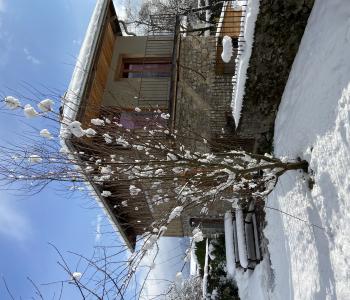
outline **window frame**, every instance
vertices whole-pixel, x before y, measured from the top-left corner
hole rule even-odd
[[[167,78],[171,76],[171,68],[172,62],[171,57],[133,57],[121,55],[119,59],[119,66],[118,66],[115,78],[116,80],[125,79],[129,79],[150,78]],[[126,69],[125,66],[130,64],[141,65],[146,64],[150,65],[151,64],[163,64],[169,68],[169,70],[163,69],[162,68],[150,70],[132,71],[132,69],[130,73],[130,69]],[[142,77],[127,77],[123,74],[135,73],[148,72],[169,72],[169,76]]]

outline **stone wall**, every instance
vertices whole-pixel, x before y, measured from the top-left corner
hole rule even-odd
[[[209,79],[211,75],[213,60],[213,55],[211,47],[211,43],[207,42],[208,38],[190,36],[181,38],[179,64],[179,78],[177,95],[175,127],[181,134],[187,136],[187,145],[194,150],[198,150],[205,151],[205,148],[200,137],[206,138],[210,138],[210,123],[209,123],[211,107],[210,100],[210,90]]]
[[[202,37],[188,36],[182,38],[180,48],[179,71],[175,125],[180,134],[188,136],[186,144],[194,150],[199,151],[210,151],[203,142],[203,138],[212,141],[221,139],[225,142],[234,140],[234,135],[231,109],[232,89],[232,75],[216,75],[216,41],[215,37]],[[219,200],[208,206],[209,212],[205,217],[206,219],[223,220],[224,213],[232,207],[231,203],[224,200]],[[201,214],[202,206],[198,206],[188,211],[184,211],[181,217],[183,226],[183,231],[185,235],[191,235],[193,229],[190,225],[190,219],[195,217],[200,218],[204,216]],[[217,231],[218,229],[213,227],[212,230]],[[204,233],[209,233],[210,229]]]
[[[246,137],[253,137],[256,141],[256,151],[260,153],[271,152],[274,129],[274,123],[279,104],[295,57],[310,13],[313,6],[313,0],[290,0],[286,1],[274,0],[260,0],[260,11],[257,20],[255,29],[254,44],[247,74],[245,93],[241,115],[241,119],[236,133],[241,136]]]
[[[232,88],[232,74],[216,75],[215,71],[217,58],[216,43],[215,37],[202,37],[188,36],[182,38],[180,47],[179,72],[175,125],[180,132],[188,136],[187,144],[193,149],[203,151],[209,150],[203,144],[203,138],[213,142],[215,145],[221,143],[226,145],[230,148],[236,148],[242,146],[240,138],[240,146],[235,143],[238,137],[234,134],[234,125],[231,110]]]

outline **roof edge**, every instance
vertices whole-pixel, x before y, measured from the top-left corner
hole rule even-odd
[[[93,66],[93,59],[98,48],[98,40],[104,26],[102,26],[108,11],[110,0],[97,0],[95,7],[86,32],[77,60],[68,88],[63,100],[63,119],[61,127],[61,133],[66,130],[66,124],[74,121],[77,115],[82,98],[85,90],[89,75]]]
[[[128,248],[131,252],[134,252],[135,248],[133,246],[130,242],[124,230],[116,217],[111,210],[108,204],[102,196],[99,190],[93,182],[87,177],[85,177],[86,179],[86,183],[91,189],[94,192],[96,200],[101,207],[108,218],[114,230],[120,234],[123,240]],[[74,145],[68,140],[66,144],[70,152],[70,153],[74,153]],[[81,163],[81,160],[78,155],[75,155],[77,160]],[[76,168],[80,168],[79,164]],[[71,155],[73,154],[68,154]]]
[[[94,65],[94,58],[98,49],[99,39],[103,30],[103,25],[111,5],[113,5],[112,0],[97,0],[93,13],[90,19],[89,23],[77,60],[68,88],[68,89],[63,98],[62,104],[63,108],[63,117],[61,122],[60,135],[60,143],[63,149],[67,154],[73,156],[74,148],[70,141],[71,135],[67,128],[68,124],[76,119],[87,84],[89,75]],[[134,249],[127,237],[121,225],[96,187],[87,177],[86,181],[96,195],[97,201],[103,209],[115,231],[119,233],[130,251],[134,251]],[[78,156],[74,158],[80,160]]]

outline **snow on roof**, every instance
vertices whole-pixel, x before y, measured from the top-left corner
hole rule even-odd
[[[85,89],[90,71],[93,64],[93,59],[98,45],[98,41],[107,9],[110,2],[109,0],[97,0],[95,7],[86,32],[73,73],[68,89],[64,97],[62,105],[63,107],[63,118],[61,123],[60,138],[61,146],[69,156],[73,156],[71,153],[68,141],[71,134],[67,127],[73,121],[75,121]],[[93,196],[96,198],[97,202],[103,209],[110,221],[115,231],[120,233],[129,249],[132,250],[133,248],[123,229],[99,193],[91,182],[87,178],[87,183]],[[76,168],[80,168],[78,164]]]
[[[80,50],[79,54],[73,73],[68,89],[63,100],[63,119],[61,127],[61,138],[67,138],[67,124],[75,120],[86,85],[90,69],[91,69],[95,52],[96,51],[99,34],[101,30],[105,14],[109,1],[107,0],[97,0],[92,16],[90,20],[86,34]]]

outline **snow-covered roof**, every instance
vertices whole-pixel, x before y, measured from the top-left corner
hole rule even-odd
[[[97,0],[95,7],[86,32],[77,60],[69,86],[62,103],[63,110],[62,113],[62,119],[60,131],[60,140],[62,148],[70,155],[72,146],[69,142],[71,134],[70,130],[68,130],[68,126],[71,122],[76,120],[79,109],[87,84],[89,75],[93,67],[94,59],[98,46],[99,38],[103,28],[103,24],[107,13],[110,0]],[[93,195],[96,199],[99,205],[103,208],[113,227],[121,235],[129,249],[134,250],[122,227],[105,201],[104,197],[102,197],[94,184],[90,182],[87,177],[87,183],[90,187]]]
[[[107,11],[109,0],[97,0],[92,16],[90,20],[86,34],[80,50],[79,54],[73,73],[69,86],[63,101],[63,124],[61,128],[61,132],[66,129],[66,124],[75,120],[86,85],[89,73],[92,67],[94,55],[97,49],[98,40],[100,32],[101,32],[104,18]]]

